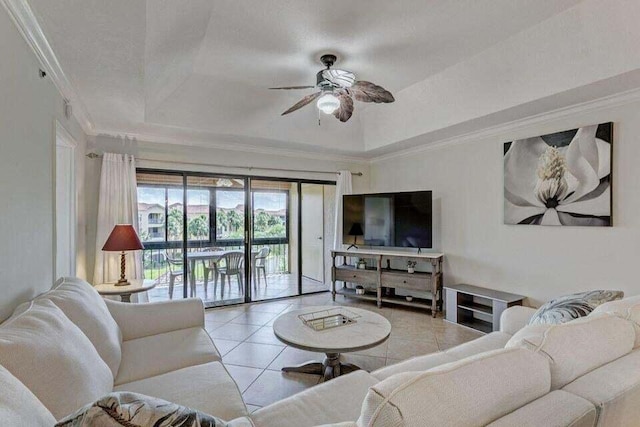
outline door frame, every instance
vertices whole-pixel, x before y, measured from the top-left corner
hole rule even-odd
[[[77,142],[62,124],[56,118],[54,121],[55,149],[55,154],[53,157],[54,168],[53,172],[54,176],[54,206],[53,210],[54,224],[53,236],[54,235],[53,245],[54,261],[53,267],[55,279],[59,278],[58,265],[58,261],[60,257],[58,253],[58,234],[57,230],[58,220],[58,202],[57,198],[58,180],[57,178],[59,165],[57,159],[59,149],[68,150],[70,158],[70,162],[68,174],[69,180],[67,191],[69,195],[69,210],[70,214],[68,219],[69,223],[69,243],[70,249],[68,270],[74,277],[76,273],[77,223],[77,207],[76,174],[76,152]]]
[[[180,175],[183,179],[183,203],[185,207],[183,213],[183,239],[181,243],[183,250],[183,269],[187,271],[186,251],[188,246],[187,229],[187,177],[191,176],[240,179],[244,180],[245,212],[245,235],[243,240],[244,244],[245,260],[250,259],[251,250],[253,243],[252,233],[253,201],[251,195],[251,184],[252,180],[287,182],[296,183],[298,194],[298,213],[297,217],[298,223],[297,240],[301,241],[302,234],[301,220],[302,200],[301,193],[303,184],[336,185],[336,181],[278,177],[255,175],[247,175],[219,172],[188,171],[184,170],[137,167],[136,173],[148,173]],[[280,297],[267,300],[252,300],[251,273],[251,267],[249,262],[245,262],[245,276],[244,303],[275,300],[289,297]],[[299,243],[296,255],[298,262],[298,287],[296,296],[302,295],[302,249]],[[188,286],[183,287],[183,298],[187,297]],[[212,304],[208,306],[205,300],[205,308],[218,307]],[[238,303],[224,304],[224,306],[237,305]],[[308,293],[328,292],[328,290]],[[185,282],[189,279],[185,277]]]

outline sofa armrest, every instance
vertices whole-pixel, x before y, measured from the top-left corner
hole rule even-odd
[[[507,309],[501,314],[500,323],[500,331],[510,335],[514,335],[518,331],[528,324],[529,321],[537,310],[533,308],[521,306],[514,306]]]
[[[104,300],[111,314],[120,328],[124,341],[193,327],[204,327],[204,304],[199,298],[186,299],[147,303],[125,303],[109,300]]]

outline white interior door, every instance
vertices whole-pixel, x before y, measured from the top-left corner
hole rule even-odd
[[[76,276],[75,242],[76,236],[76,201],[75,178],[75,144],[67,132],[58,124],[56,128],[55,201],[55,250],[55,277]]]
[[[307,278],[324,284],[324,219],[324,200],[323,185],[315,184],[302,184],[302,209],[301,213],[302,239],[301,243],[302,251],[302,275]]]

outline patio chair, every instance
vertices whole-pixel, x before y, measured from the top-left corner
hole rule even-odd
[[[231,286],[231,276],[236,276],[238,283],[238,289],[240,294],[243,294],[244,284],[243,276],[244,274],[243,262],[244,264],[244,252],[240,251],[228,251],[221,259],[225,266],[219,266],[218,270],[221,280],[221,298],[224,294],[225,278],[227,279],[227,283]],[[216,291],[216,285],[214,282],[214,295]]]
[[[166,261],[167,261],[169,269],[169,298],[172,299],[175,281],[176,278],[181,276],[184,284],[184,266],[182,256],[178,256],[174,251],[172,254],[167,250],[164,251]]]
[[[254,269],[256,276],[257,286],[260,287],[260,271],[262,271],[265,283],[265,287],[267,286],[266,265],[266,259],[270,253],[270,249],[268,246],[261,248],[257,255],[254,257],[255,261]]]
[[[212,259],[202,260],[204,280],[204,286],[205,298],[207,294],[208,283],[209,279],[209,274],[213,271],[214,287],[214,296],[216,291],[219,275],[218,268],[221,258],[216,259]],[[220,247],[214,247],[212,248],[205,248],[202,252],[211,252],[224,251],[224,248]]]

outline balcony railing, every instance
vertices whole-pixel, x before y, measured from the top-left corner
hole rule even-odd
[[[145,279],[152,279],[156,281],[156,287],[168,286],[170,277],[170,266],[166,255],[167,249],[171,257],[175,249],[161,248],[143,249],[143,267]],[[290,272],[289,261],[289,244],[283,243],[281,244],[253,245],[254,250],[258,250],[265,246],[270,248],[270,252],[265,261],[266,271],[267,275],[278,274],[286,274]],[[196,262],[195,266],[196,280],[197,283],[202,282],[204,274],[202,262]],[[239,246],[227,246],[224,250],[244,250]],[[184,270],[181,265],[173,265],[171,267],[175,272]],[[189,248],[188,251],[202,251],[211,250],[210,248]],[[176,277],[177,283],[182,283],[184,276]],[[179,251],[176,256],[180,257]]]

